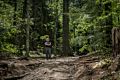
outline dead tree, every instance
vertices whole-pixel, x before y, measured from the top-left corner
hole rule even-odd
[[[115,57],[119,54],[120,54],[120,28],[118,27],[113,27],[112,30],[112,46],[113,52],[112,56]]]

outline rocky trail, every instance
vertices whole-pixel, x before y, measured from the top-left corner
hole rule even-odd
[[[0,63],[0,80],[118,80],[120,79],[116,79],[119,77],[118,76],[116,77],[113,75],[119,75],[114,71],[120,66],[116,66],[120,63],[112,64],[112,61],[109,59],[101,59],[100,57],[96,56],[82,56],[80,57],[68,57],[53,59],[48,60],[42,59],[36,58],[38,59],[19,59],[1,60]],[[108,79],[105,78],[107,77]],[[109,79],[108,77],[109,75]]]
[[[77,58],[78,60],[78,57],[73,58],[72,56],[71,58],[67,58],[55,59],[57,60],[54,59],[46,61],[41,62],[43,61],[40,62],[44,63],[40,65],[39,68],[35,69],[34,71],[30,72],[30,74],[20,80],[73,80],[73,78],[72,71],[74,67],[74,62]]]

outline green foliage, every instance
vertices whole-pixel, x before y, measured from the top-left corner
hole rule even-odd
[[[43,47],[43,41],[49,36],[51,39],[54,45],[52,46],[55,46],[55,41],[57,45],[58,54],[61,51],[62,47],[62,43],[63,39],[62,38],[63,34],[62,27],[63,23],[62,25],[63,18],[62,20],[63,11],[62,13],[63,7],[63,0],[36,0],[30,1],[29,10],[30,14],[30,18],[28,19],[23,19],[23,5],[24,0],[17,0],[17,11],[15,11],[14,2],[10,0],[4,1],[6,0],[1,0],[0,3],[0,50],[2,51],[6,51],[12,53],[23,52],[20,50],[25,50],[25,46],[23,49],[22,46],[25,45],[26,39],[26,27],[25,23],[30,25],[30,50],[37,50],[37,48],[42,49]],[[110,32],[112,27],[109,27],[110,20],[112,24],[111,26],[115,27],[120,25],[120,3],[116,0],[70,0],[70,5],[69,10],[70,8],[69,14],[70,22],[69,20],[70,40],[70,46],[73,50],[74,46],[76,49],[73,51],[80,53],[84,53],[85,49],[88,52],[98,51],[101,52],[107,52],[107,53],[111,51],[111,42],[109,43],[111,37],[111,33]],[[14,24],[15,20],[17,24],[15,26]],[[106,8],[107,5],[107,10]],[[16,18],[15,16],[16,13]]]
[[[40,39],[45,40],[46,40],[47,37],[48,39],[49,35],[43,35],[45,36],[41,36]]]
[[[79,46],[79,49],[75,50],[77,51],[84,52],[84,50],[85,50],[89,51],[87,52],[98,51],[102,53],[104,52],[105,53],[109,53],[110,50],[111,52],[111,47],[110,49],[111,44],[108,44],[108,41],[110,41],[110,37],[108,37],[109,33],[107,35],[106,32],[107,31],[109,30],[106,28],[108,25],[106,25],[106,21],[110,20],[111,15],[113,15],[113,17],[114,17],[113,13],[116,14],[120,14],[114,10],[113,9],[115,9],[113,7],[117,7],[119,5],[115,5],[115,2],[117,1],[107,0],[95,0],[97,1],[93,0],[93,1],[88,0],[84,5],[80,8],[77,6],[73,6],[73,4],[71,4],[70,11],[71,14],[70,19],[70,27],[71,35],[70,33],[71,37],[71,46]],[[108,14],[105,13],[107,13],[105,9],[106,5],[108,5],[108,3],[109,3],[113,4],[114,2],[114,6],[112,6],[111,12],[110,10]],[[112,26],[117,25],[117,24],[115,20],[116,19],[113,19],[113,23],[114,25]],[[118,17],[117,15],[116,17]],[[111,33],[111,30],[110,31]]]
[[[90,52],[92,51],[91,46],[87,45],[84,45],[83,47],[79,49],[80,52],[84,52],[86,50]]]
[[[12,53],[17,53],[17,49],[18,50],[16,45],[14,45],[14,41],[16,40],[14,40],[17,33],[18,34],[20,31],[16,28],[17,27],[13,25],[13,20],[14,22],[13,18],[14,14],[14,7],[11,5],[3,1],[0,1],[0,6],[1,4],[0,9],[0,51],[2,51]],[[17,21],[19,21],[18,19]]]
[[[17,53],[18,52],[16,46],[12,45],[14,44],[4,43],[2,46],[2,47],[1,51],[11,53]]]

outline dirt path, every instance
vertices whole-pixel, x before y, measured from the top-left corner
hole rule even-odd
[[[105,74],[104,73],[102,70],[98,69],[95,70],[97,71],[93,71],[93,67],[100,62],[100,61],[99,57],[81,56],[83,57],[68,57],[57,59],[47,60],[49,61],[45,60],[40,60],[42,63],[37,69],[33,70],[29,73],[30,74],[19,80],[98,80],[102,77],[101,76]],[[101,73],[102,73],[103,73],[102,75]]]
[[[80,57],[67,57],[54,59],[48,60],[42,59],[38,59],[20,60],[13,60],[1,61],[0,63],[4,63],[3,62],[8,64],[8,66],[3,66],[3,70],[1,67],[0,70],[1,78],[0,80],[106,80],[106,77],[109,78],[106,76],[111,76],[111,78],[107,79],[108,80],[117,80],[112,77],[115,74],[111,74],[108,69],[110,65],[108,64],[109,60],[108,58],[107,61],[97,56],[82,56]],[[113,69],[114,71],[114,66]],[[113,70],[112,72],[114,72]]]
[[[36,69],[30,72],[31,73],[20,80],[73,80],[73,77],[72,72],[74,68],[74,63],[73,62],[79,58],[77,57],[68,57],[66,58],[54,59],[50,60],[46,61],[48,60],[41,60],[42,63],[44,63],[40,65],[39,68]]]

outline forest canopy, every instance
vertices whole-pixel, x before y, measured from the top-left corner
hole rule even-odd
[[[113,27],[119,27],[120,23],[119,21],[120,19],[120,1],[118,0],[0,0],[0,52],[3,53],[18,55],[20,56],[23,55],[29,56],[30,51],[36,51],[40,54],[44,52],[44,43],[45,39],[49,36],[52,42],[52,53],[56,54],[57,55],[71,55],[75,54],[79,55],[84,54],[95,52],[103,54],[108,54],[112,52],[112,42],[111,38],[112,34],[111,31]]]

